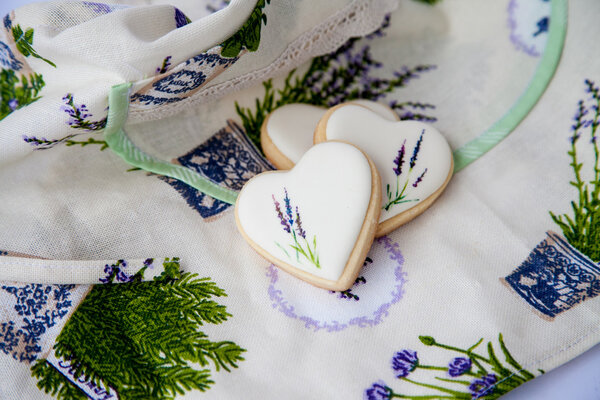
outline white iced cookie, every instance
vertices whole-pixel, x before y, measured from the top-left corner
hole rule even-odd
[[[365,107],[352,104],[342,104],[331,109],[323,116],[315,131],[314,142],[318,143],[330,140],[339,140],[351,143],[363,150],[373,160],[382,179],[382,200],[380,220],[376,235],[378,237],[388,233],[422,213],[439,197],[452,176],[453,168],[453,159],[451,150],[445,138],[434,128],[429,125],[415,121],[388,121]]]
[[[381,209],[381,183],[374,164],[362,151],[350,144],[335,141],[317,145],[309,149],[293,169],[288,171],[270,171],[255,176],[244,185],[236,201],[235,214],[238,229],[251,246],[261,255],[280,268],[314,285],[331,290],[345,290],[351,287],[356,278],[373,241]]]
[[[267,159],[278,169],[291,169],[300,159],[303,155],[313,144],[313,136],[316,126],[328,109],[306,104],[297,103],[281,106],[268,115],[261,128],[261,147]],[[354,100],[352,104],[359,104],[370,109],[388,120],[398,120],[397,114],[390,108],[383,104],[367,100]]]

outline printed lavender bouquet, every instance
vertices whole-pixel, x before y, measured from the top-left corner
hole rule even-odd
[[[388,76],[382,72],[384,64],[373,57],[370,44],[385,35],[390,25],[389,14],[379,29],[363,38],[351,38],[336,51],[313,59],[306,71],[302,73],[295,69],[289,73],[280,88],[275,88],[272,79],[264,82],[264,94],[262,98],[257,98],[253,107],[243,107],[236,101],[236,111],[249,138],[260,148],[260,129],[267,115],[277,108],[287,104],[302,103],[325,107],[331,107],[341,103],[358,99],[365,99],[375,101],[384,101],[387,95],[407,85],[424,74],[435,69],[434,65],[417,65],[413,67],[403,66],[396,69]],[[395,110],[401,120],[414,120],[434,123],[437,119],[429,113],[436,107],[432,104],[412,101],[387,100],[388,106]]]
[[[414,201],[419,201],[419,199],[405,199],[408,195],[407,189],[411,179],[411,175],[417,163],[417,157],[420,151],[425,132],[424,128],[414,148],[409,164],[409,168],[404,178],[403,179],[405,183],[401,184],[401,177],[403,172],[402,168],[405,161],[406,145],[406,141],[405,139],[398,153],[397,157],[393,160],[394,165],[393,170],[397,178],[395,192],[392,191],[388,183],[386,186],[387,197],[388,201],[382,208],[387,211],[394,205]],[[414,181],[411,186],[417,188],[419,184],[424,178],[427,171],[426,167],[421,174]]]
[[[435,347],[454,353],[452,357],[445,366],[423,364],[415,350],[406,349],[396,352],[391,359],[391,368],[395,376],[401,381],[424,389],[425,393],[417,395],[410,395],[397,392],[383,381],[376,382],[364,391],[364,400],[384,400],[397,398],[408,399],[483,399],[490,400],[495,399],[535,377],[535,375],[523,368],[510,353],[504,342],[502,334],[499,334],[498,340],[501,352],[504,357],[504,363],[498,357],[491,341],[487,345],[487,352],[476,352],[477,347],[483,343],[483,338],[470,347],[466,349],[440,343],[430,336],[419,336],[419,340],[426,346]],[[429,379],[427,383],[418,378],[408,377],[412,374],[416,374],[417,370],[435,371],[434,383]]]
[[[285,210],[285,215],[282,211],[280,202],[272,195],[273,200],[276,212],[284,231],[290,235],[293,243],[288,245],[294,251],[296,260],[300,262],[300,255],[308,261],[317,268],[321,269],[317,248],[316,235],[313,236],[312,242],[307,238],[307,234],[303,226],[298,206],[295,207],[295,212],[294,214],[287,188],[284,188],[285,198],[284,196]],[[288,251],[279,243],[275,242],[278,247],[286,254],[288,258],[292,259]]]
[[[569,243],[596,263],[600,261],[600,150],[598,146],[597,130],[600,123],[600,88],[592,81],[586,78],[585,85],[588,99],[579,101],[572,128],[572,134],[570,138],[571,147],[568,153],[571,159],[570,165],[573,169],[574,180],[569,183],[577,189],[577,199],[571,202],[572,216],[566,213],[558,216],[551,212],[550,214],[555,223],[559,225],[565,237]],[[584,165],[580,158],[582,151],[593,151],[594,159],[593,164],[588,171],[583,170]],[[587,128],[588,139],[583,141],[582,136]],[[581,148],[587,144],[587,149]],[[590,179],[586,180],[587,175]]]

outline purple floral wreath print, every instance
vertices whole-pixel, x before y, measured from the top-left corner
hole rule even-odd
[[[404,258],[397,243],[385,236],[376,240],[353,287],[345,292],[332,292],[323,290],[304,283],[279,270],[273,265],[267,267],[266,275],[269,279],[268,294],[272,307],[292,319],[301,321],[305,328],[315,331],[338,332],[346,329],[351,326],[370,327],[380,324],[388,316],[390,307],[401,300],[405,290],[406,274],[403,270]]]

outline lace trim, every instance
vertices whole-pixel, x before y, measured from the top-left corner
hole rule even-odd
[[[355,0],[354,2],[330,17],[317,26],[301,35],[288,45],[284,52],[268,66],[245,74],[230,80],[208,87],[188,98],[179,102],[162,106],[158,109],[137,109],[135,104],[130,104],[129,122],[149,121],[168,117],[206,102],[223,96],[234,91],[240,90],[250,86],[256,81],[263,81],[272,77],[279,73],[286,72],[314,57],[328,53],[335,50],[351,37],[366,35],[377,29],[383,22],[385,15],[394,10],[397,5],[396,0]]]

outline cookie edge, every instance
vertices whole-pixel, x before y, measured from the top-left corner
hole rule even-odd
[[[270,254],[251,239],[242,228],[238,213],[238,206],[243,194],[244,186],[240,192],[234,207],[235,222],[238,230],[247,243],[261,256],[279,268],[308,283],[327,290],[340,291],[349,289],[354,283],[362,267],[374,240],[379,223],[378,222],[381,210],[381,179],[373,162],[366,153],[352,144],[342,141],[330,141],[344,143],[353,146],[361,152],[368,161],[371,172],[371,194],[363,222],[354,246],[349,256],[343,271],[339,278],[335,281],[315,276],[308,272],[301,270]],[[266,171],[250,179],[246,184],[263,174],[284,173],[289,171]]]

